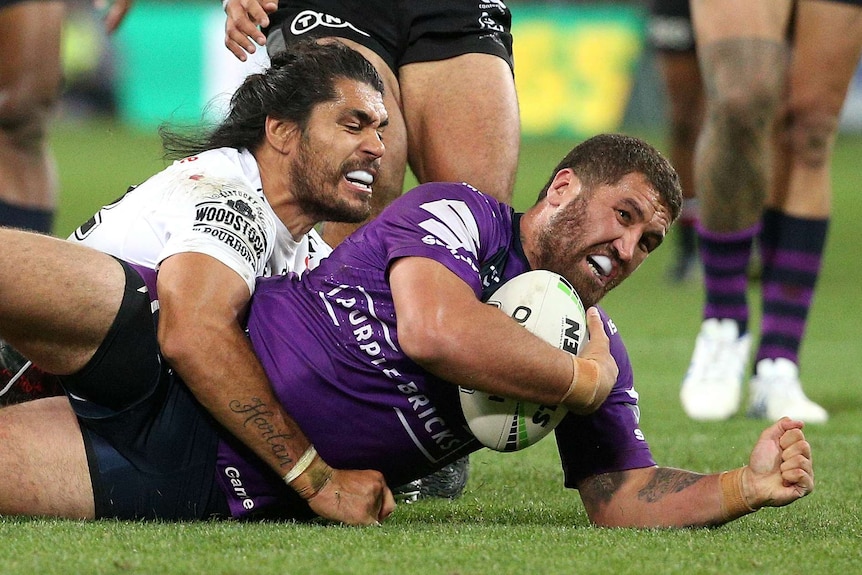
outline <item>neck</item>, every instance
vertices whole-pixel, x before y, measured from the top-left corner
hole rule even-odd
[[[525,255],[531,268],[535,269],[537,265],[535,240],[536,220],[535,207],[524,213],[520,219],[520,227],[519,231],[522,247]]]
[[[273,166],[272,158],[267,157],[268,150],[265,148],[254,153],[258,166],[264,195],[278,218],[287,228],[293,238],[297,240],[309,232],[318,221],[303,210],[290,193],[292,187],[283,165],[277,163]]]
[[[317,221],[302,212],[302,210],[293,202],[286,200],[279,202],[275,202],[266,192],[266,187],[264,187],[264,193],[279,220],[284,224],[290,233],[294,240],[298,240],[310,231],[317,222]]]

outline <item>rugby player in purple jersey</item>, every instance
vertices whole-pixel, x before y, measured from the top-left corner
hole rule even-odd
[[[213,423],[175,375],[160,365],[151,312],[156,306],[155,273],[70,244],[17,231],[1,231],[2,241],[27,258],[0,256],[0,334],[34,358],[73,374],[63,378],[69,399],[48,398],[0,410],[0,481],[0,513],[93,518],[311,517],[308,501],[331,495],[357,511],[347,522],[372,523],[385,519],[395,507],[389,486],[417,478],[481,447],[466,429],[459,407],[457,385],[545,404],[562,404],[571,411],[555,431],[567,488],[577,489],[593,524],[616,526],[680,526],[721,524],[765,506],[786,506],[814,488],[809,446],[798,421],[783,418],[763,431],[745,467],[711,476],[657,466],[639,426],[639,411],[630,362],[614,323],[595,306],[587,312],[592,339],[577,358],[538,339],[482,300],[504,281],[529,269],[548,269],[566,276],[589,307],[631,274],[660,243],[680,210],[681,193],[676,172],[658,152],[638,139],[603,134],[577,146],[559,163],[534,206],[521,215],[466,184],[425,184],[400,198],[299,281],[293,276],[259,280],[248,320],[249,336],[280,401],[303,430],[302,456],[281,478]],[[104,389],[120,381],[141,391],[131,404],[110,405],[103,401]],[[261,407],[252,401],[228,406],[260,426]],[[46,343],[28,332],[35,327],[58,335]],[[39,258],[39,273],[21,274],[22,260],[33,270],[32,258]],[[87,292],[61,290],[74,277]],[[64,470],[64,482],[48,480],[58,465]],[[343,469],[357,469],[346,483],[339,476]]]

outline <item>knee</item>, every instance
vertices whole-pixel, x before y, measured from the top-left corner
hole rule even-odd
[[[794,160],[813,169],[823,168],[828,162],[834,142],[835,135],[838,129],[839,120],[836,114],[823,109],[814,102],[810,105],[798,105],[790,107],[779,126],[779,138],[783,146],[787,149]]]
[[[777,113],[780,100],[780,91],[769,84],[755,85],[735,86],[712,100],[709,106],[709,116],[715,129],[726,133],[734,139],[746,138],[742,141],[765,138],[768,134]]]
[[[23,77],[0,84],[0,136],[9,144],[26,150],[39,148],[44,141],[49,121],[59,99],[60,93],[60,81],[44,78]]]

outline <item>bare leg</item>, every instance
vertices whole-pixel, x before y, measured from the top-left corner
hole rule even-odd
[[[858,7],[838,2],[804,2],[799,4],[789,81],[789,90],[776,131],[776,152],[773,167],[773,182],[767,204],[798,217],[828,217],[831,210],[831,188],[830,165],[841,109],[862,51],[862,10]]]
[[[446,60],[408,64],[399,71],[405,121],[407,126],[409,158],[411,168],[420,182],[439,181],[466,182],[501,201],[511,203],[517,166],[520,140],[520,125],[518,105],[513,77],[506,62],[495,56],[484,54],[466,54]]]
[[[0,10],[0,125],[0,200],[6,207],[0,206],[0,225],[14,225],[49,233],[56,202],[57,182],[53,158],[48,149],[47,128],[59,97],[61,82],[60,47],[61,28],[65,12],[64,2],[25,1]]]
[[[86,364],[101,343],[112,323],[122,300],[125,284],[125,275],[119,263],[108,255],[64,240],[27,232],[0,228],[0,307],[0,336],[45,371],[61,375],[74,373]]]
[[[92,519],[94,515],[94,501],[86,455],[79,426],[66,397],[53,397],[33,401],[0,409],[0,515],[54,516],[75,519]]]
[[[658,62],[667,91],[669,108],[669,156],[679,175],[685,200],[682,215],[677,225],[678,247],[676,259],[671,270],[671,279],[675,281],[683,281],[689,277],[694,270],[697,262],[695,225],[698,217],[693,174],[694,152],[704,115],[704,100],[703,89],[696,52],[693,50],[688,52],[675,52],[663,51],[658,53]]]

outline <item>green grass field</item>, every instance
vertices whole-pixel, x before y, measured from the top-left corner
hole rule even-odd
[[[553,439],[516,454],[479,453],[472,458],[471,479],[464,497],[455,502],[432,501],[400,506],[384,526],[369,529],[291,524],[81,522],[0,518],[0,574],[198,574],[483,574],[737,574],[827,575],[857,573],[862,567],[862,338],[859,333],[861,273],[859,263],[862,175],[858,170],[862,138],[843,137],[835,158],[835,208],[826,261],[803,350],[803,376],[807,393],[830,411],[830,423],[806,430],[814,451],[817,491],[809,497],[785,509],[766,509],[721,528],[688,530],[609,530],[590,527],[576,492],[564,491]],[[673,250],[664,247],[604,302],[626,340],[635,369],[642,410],[641,425],[660,464],[708,472],[741,466],[764,423],[739,416],[725,423],[703,424],[686,419],[676,398],[700,321],[701,289],[698,283],[673,286],[664,278]],[[158,140],[106,124],[60,125],[53,135],[64,189],[56,233],[64,236],[99,207],[162,166]],[[551,169],[573,142],[528,140],[523,147],[516,202],[519,210],[528,206]]]

